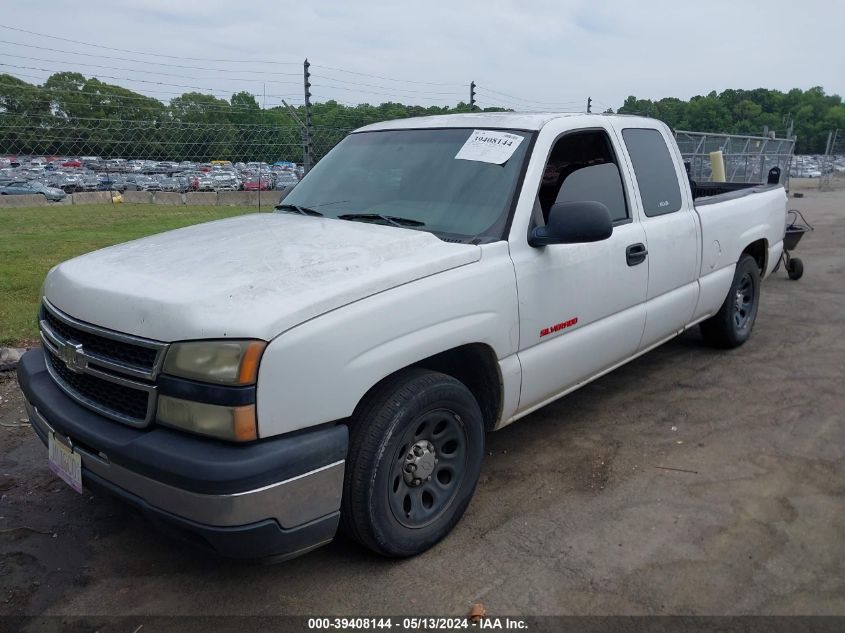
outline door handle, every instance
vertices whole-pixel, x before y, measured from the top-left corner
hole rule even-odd
[[[640,243],[636,243],[628,246],[626,249],[626,260],[628,266],[634,266],[639,264],[646,260],[648,252],[644,244]]]

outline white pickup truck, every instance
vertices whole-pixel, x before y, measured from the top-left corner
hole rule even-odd
[[[691,184],[669,128],[653,119],[620,116],[498,113],[439,116],[386,122],[358,129],[339,144],[282,200],[275,213],[254,214],[185,228],[97,251],[62,263],[47,274],[39,318],[43,346],[24,355],[18,373],[34,430],[48,447],[50,468],[74,487],[102,488],[138,507],[157,523],[224,555],[245,558],[290,557],[332,540],[339,526],[363,545],[389,557],[413,556],[438,542],[455,526],[471,500],[482,465],[486,432],[501,428],[698,324],[708,343],[735,348],[749,338],[757,313],[761,282],[781,256],[787,198],[778,182],[756,186]]]

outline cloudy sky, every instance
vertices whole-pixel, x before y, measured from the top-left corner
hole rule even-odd
[[[5,0],[0,25],[0,70],[39,84],[54,71],[74,70],[165,100],[194,88],[227,98],[234,91],[249,90],[270,108],[284,98],[290,103],[302,103],[302,59],[312,61],[313,100],[352,103],[393,101],[440,106],[468,100],[469,81],[476,81],[479,106],[501,105],[524,110],[583,110],[589,95],[599,108],[619,106],[630,93],[642,98],[685,97],[731,88],[807,88],[820,84],[829,93],[845,94],[845,67],[840,40],[845,11],[842,0],[768,0],[764,3],[745,0],[604,1],[560,0],[413,2],[314,0],[307,2],[215,0],[41,0],[34,2]]]

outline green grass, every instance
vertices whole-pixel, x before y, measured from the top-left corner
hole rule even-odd
[[[0,346],[32,344],[38,337],[36,318],[40,289],[46,274],[52,266],[75,256],[114,244],[185,226],[256,211],[248,208],[207,206],[188,207],[141,204],[97,205],[50,205],[45,207],[0,209]]]

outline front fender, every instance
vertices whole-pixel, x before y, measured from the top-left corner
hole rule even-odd
[[[506,242],[484,245],[480,261],[427,277],[369,297],[305,322],[283,333],[272,341],[265,351],[259,372],[257,396],[259,436],[267,437],[349,417],[368,390],[385,377],[430,356],[465,344],[482,343],[491,347],[500,360],[518,349],[518,314],[515,278]]]

